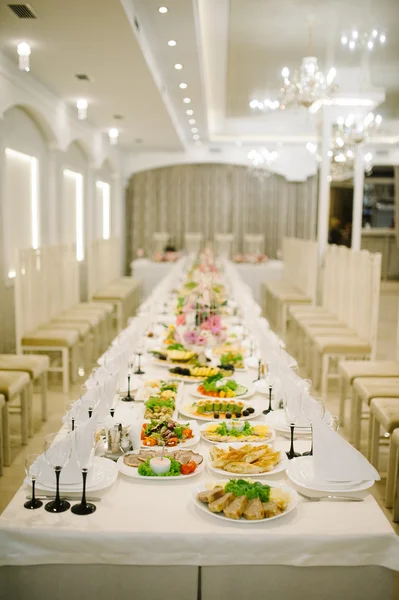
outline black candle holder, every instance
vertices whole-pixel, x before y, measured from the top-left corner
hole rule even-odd
[[[294,427],[295,427],[292,423],[290,426],[291,435],[291,439],[290,450],[286,453],[289,460],[301,456],[301,454],[294,451]]]
[[[263,414],[267,415],[268,414],[273,411],[272,406],[272,386],[269,385],[269,404],[268,408],[263,411]]]

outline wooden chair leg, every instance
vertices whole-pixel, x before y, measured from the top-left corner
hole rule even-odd
[[[47,397],[48,379],[48,375],[46,370],[40,377],[40,381],[41,401],[41,415],[42,421],[47,421]]]
[[[3,423],[2,412],[0,409],[0,477],[3,473],[4,460],[3,445]]]
[[[27,415],[28,433],[28,437],[33,437],[33,381],[30,381],[30,382],[27,387],[27,397],[28,395],[27,404]]]
[[[28,444],[28,423],[29,419],[28,415],[29,409],[28,410],[29,402],[29,391],[28,386],[20,392],[20,397],[21,415],[20,413],[21,421],[21,442],[24,446]]]
[[[330,360],[330,355],[328,354],[323,354],[322,359],[321,382],[321,395],[324,401],[325,400],[327,399],[328,389],[328,380]]]
[[[387,478],[386,489],[385,506],[388,508],[392,508],[394,501],[394,497],[396,476],[398,472],[398,466],[399,450],[397,446],[392,443],[392,441],[390,442],[389,451],[388,465]]]
[[[62,360],[62,373],[63,393],[68,395],[69,391],[69,352],[68,348],[64,348],[61,350]]]
[[[353,387],[352,385],[352,394],[350,400],[350,410],[349,433],[349,441],[352,443],[355,437],[355,425],[356,417],[357,397],[357,393]]]
[[[341,374],[339,378],[339,395],[340,399],[339,408],[339,422],[341,427],[343,427],[345,423],[345,409],[347,390],[348,386],[347,385],[347,379]]]
[[[2,412],[3,449],[4,465],[9,467],[11,463],[11,449],[10,445],[9,422],[8,401],[6,401],[3,407]]]
[[[362,398],[357,393],[355,399],[354,412],[353,435],[353,444],[356,449],[360,449],[361,439],[362,412]]]
[[[397,523],[398,521],[399,523],[399,460],[398,463],[395,474],[394,475],[394,483],[395,491],[394,495],[393,512],[393,522]]]
[[[378,470],[379,456],[379,447],[380,429],[380,425],[374,417],[372,413],[370,415],[371,441],[370,454],[370,461],[373,466]]]

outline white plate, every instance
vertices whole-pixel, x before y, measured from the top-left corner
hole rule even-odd
[[[192,419],[211,422],[221,422],[223,420],[215,419],[211,416],[194,415],[190,410],[193,404],[186,403],[178,406],[178,412],[182,415]],[[246,416],[242,416],[237,419],[240,421],[245,420],[249,420],[258,417],[262,412],[262,408],[254,406],[254,413]],[[251,406],[250,403],[244,403],[244,408]]]
[[[278,488],[290,494],[291,499],[286,509],[283,513],[267,519],[259,520],[246,520],[244,517],[237,520],[226,518],[223,513],[214,513],[210,511],[205,503],[200,502],[197,498],[197,494],[207,489],[207,484],[205,483],[197,487],[193,493],[194,502],[199,509],[212,517],[222,520],[231,524],[254,524],[267,523],[279,518],[284,517],[295,509],[298,503],[298,495],[294,489],[284,484],[277,484],[266,481],[259,481],[262,485],[266,484],[273,488]],[[218,482],[216,481],[211,483],[216,486]],[[223,480],[222,484],[225,484]]]
[[[284,434],[290,434],[290,428],[288,424],[286,418],[284,409],[276,409],[271,412],[265,416],[265,423],[274,429]],[[311,436],[311,428],[305,425],[305,417],[303,420],[299,425],[295,425],[294,434],[295,437],[304,436]],[[325,413],[324,421],[328,424],[330,417],[330,413]]]
[[[238,384],[244,386],[242,387],[247,387],[247,392],[244,393],[238,396],[236,396],[228,398],[216,398],[216,400],[227,400],[231,401],[245,399],[251,397],[254,393],[254,389],[252,385],[248,387],[242,384]],[[208,400],[213,397],[201,393],[196,389],[192,390],[191,389],[191,394],[195,397],[203,399]]]
[[[234,438],[231,442],[213,441],[206,438],[203,434],[208,428],[210,424],[214,425],[214,424],[218,423],[229,422],[228,420],[213,420],[212,423],[205,423],[200,426],[200,434],[202,439],[209,443],[214,445],[218,444],[222,444],[226,443],[231,445],[237,443],[241,444],[244,443],[266,443],[270,444],[275,439],[276,435],[275,431],[272,429],[270,429],[270,437],[266,440],[256,440],[250,441],[243,439]],[[262,421],[253,421],[250,425],[254,427],[258,425],[264,426],[267,424]]]
[[[313,463],[313,456],[299,457],[289,462],[286,472],[289,479],[295,484],[303,488],[310,490],[329,493],[341,493],[356,492],[368,489],[374,484],[374,481],[331,482],[318,479],[314,476]]]
[[[217,468],[213,467],[210,452],[208,453],[206,461],[209,469],[217,475],[230,478],[251,478],[266,477],[284,471],[288,466],[288,459],[285,451],[281,449],[280,452],[280,461],[274,468],[264,473],[250,474],[241,474],[228,472],[221,468]],[[238,441],[233,443],[221,443],[216,445],[216,447],[226,451],[230,447],[238,449],[244,445]],[[253,447],[265,445],[266,442],[249,442]]]
[[[175,449],[180,449],[185,448],[192,447],[198,444],[200,440],[200,433],[198,424],[194,420],[184,421],[173,419],[172,420],[180,424],[184,424],[188,423],[189,426],[193,431],[194,436],[183,443],[179,443],[175,446],[171,447],[170,450]],[[158,446],[152,446],[150,447],[143,445],[142,441],[140,441],[141,448],[155,448]],[[142,424],[151,422],[148,420],[144,420],[140,425],[140,434],[141,432]],[[165,448],[168,449],[168,447]]]
[[[123,461],[123,457],[120,457],[117,462],[117,465],[120,472],[129,477],[136,479],[154,481],[181,481],[189,478],[194,477],[199,474],[204,470],[205,464],[205,457],[202,462],[196,469],[194,472],[187,475],[175,476],[168,477],[150,476],[141,476],[138,472],[138,468],[126,466]],[[128,454],[136,454],[140,451],[134,451]]]
[[[108,459],[100,457],[95,457],[93,461],[93,465],[88,474],[87,481],[87,492],[100,491],[112,485],[118,477],[118,469],[116,463]],[[60,483],[60,493],[69,493],[82,492],[82,481],[78,484],[64,486]],[[55,477],[54,473],[54,482],[42,483],[39,479],[36,483],[36,488],[45,491],[55,492],[56,488]],[[31,484],[30,480],[27,476],[24,481],[25,484],[29,485]]]

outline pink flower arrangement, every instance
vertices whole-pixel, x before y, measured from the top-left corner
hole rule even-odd
[[[221,316],[219,315],[212,315],[206,320],[201,324],[201,329],[204,330],[209,331],[214,335],[218,335],[221,333],[222,327]]]
[[[205,345],[207,341],[207,339],[205,335],[198,333],[194,330],[188,330],[184,332],[183,337],[186,344],[191,345]]]
[[[181,314],[177,316],[176,321],[176,326],[180,326],[185,324],[186,320],[185,315],[183,314]]]

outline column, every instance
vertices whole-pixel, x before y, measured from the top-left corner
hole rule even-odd
[[[327,155],[330,149],[331,129],[331,118],[327,107],[322,107],[322,136],[321,151],[322,161],[320,166],[319,177],[318,216],[317,236],[319,252],[319,263],[322,263],[325,251],[328,243],[329,221],[330,199],[330,157]]]
[[[363,146],[362,144],[357,147],[355,161],[354,182],[353,205],[352,227],[351,246],[352,250],[360,250],[361,246],[362,217],[363,209],[364,183],[364,153]]]

